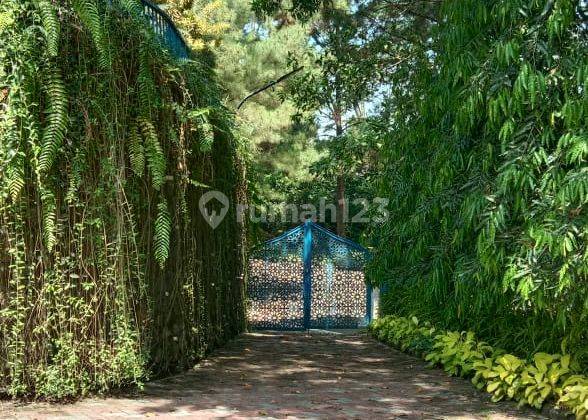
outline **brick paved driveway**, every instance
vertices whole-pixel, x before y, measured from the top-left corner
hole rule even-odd
[[[38,403],[18,406],[11,402],[0,402],[0,418],[111,418],[170,417],[243,419],[248,418],[354,418],[358,419],[419,418],[545,418],[532,411],[519,411],[511,403],[491,404],[485,394],[476,391],[468,381],[447,377],[442,371],[426,369],[422,361],[390,349],[359,332],[345,333],[268,333],[245,334],[213,355],[190,372],[147,384],[144,391],[115,397],[86,399],[71,405],[55,405]]]

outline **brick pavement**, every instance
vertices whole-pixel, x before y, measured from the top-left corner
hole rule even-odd
[[[391,349],[375,341],[362,332],[332,333],[289,333],[265,332],[243,335],[188,372],[168,378],[147,383],[143,391],[135,391],[118,396],[87,398],[72,404],[51,404],[43,403],[19,404],[0,400],[0,418],[51,419],[97,419],[158,417],[163,418],[181,417],[203,419],[221,418],[228,419],[272,418],[309,419],[317,418],[386,419],[430,419],[435,418],[462,419],[546,418],[531,410],[519,410],[511,403],[491,404],[486,394],[476,391],[468,381],[449,377],[440,370],[426,368],[423,361]]]

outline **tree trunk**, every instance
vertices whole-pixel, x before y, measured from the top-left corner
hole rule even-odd
[[[345,194],[345,183],[344,174],[340,173],[337,176],[336,202],[337,204],[336,225],[337,235],[344,237],[346,236],[347,208]],[[336,135],[338,140],[343,134],[342,115],[341,108],[336,108],[334,114],[334,118],[336,129]]]
[[[346,212],[347,212],[345,196],[345,181],[343,175],[337,175],[337,189],[336,193],[337,203],[337,235],[345,237],[346,233]]]

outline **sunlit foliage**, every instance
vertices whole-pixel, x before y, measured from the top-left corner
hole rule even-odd
[[[558,352],[561,346],[586,361],[588,357],[588,215],[587,211],[588,193],[588,55],[586,29],[576,1],[488,1],[446,1],[430,35],[430,44],[425,44],[412,58],[399,66],[392,76],[392,94],[388,105],[390,128],[383,148],[386,154],[386,171],[380,191],[391,199],[391,216],[385,228],[374,232],[378,251],[370,274],[388,290],[385,311],[406,314],[412,313],[454,329],[470,328],[492,342],[523,355],[538,350]]]
[[[242,292],[243,236],[233,213],[214,233],[199,213],[197,203],[205,187],[222,191],[234,201],[243,200],[243,172],[229,114],[222,108],[213,69],[198,60],[179,62],[167,54],[140,12],[140,4],[132,0],[105,2],[94,0],[51,1],[43,0],[2,0],[0,10],[0,393],[56,398],[68,397],[141,381],[149,374],[175,371],[191,365],[209,349],[244,329]]]

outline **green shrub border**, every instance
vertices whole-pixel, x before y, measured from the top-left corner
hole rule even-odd
[[[580,367],[570,354],[535,353],[531,360],[525,360],[477,339],[473,332],[444,331],[436,328],[428,322],[422,322],[415,317],[402,317],[389,315],[372,322],[369,327],[370,334],[380,341],[400,350],[420,357],[428,361],[430,367],[442,367],[449,375],[467,378],[480,390],[484,390],[492,395],[492,401],[496,402],[505,399],[518,401],[520,407],[528,405],[540,410],[546,402],[553,402],[560,407],[570,409],[578,419],[588,419],[588,377],[580,373]]]

